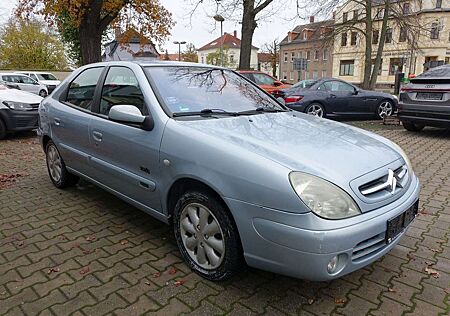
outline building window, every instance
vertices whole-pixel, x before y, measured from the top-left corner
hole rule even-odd
[[[284,54],[284,62],[288,62],[288,54],[286,51]]]
[[[357,39],[357,32],[351,32],[351,44],[352,46],[356,45]]]
[[[372,44],[378,44],[379,40],[379,30],[373,30],[372,39]]]
[[[309,79],[309,71],[305,71],[305,79]]]
[[[389,75],[394,75],[398,72],[402,72],[403,68],[403,62],[401,58],[391,58],[390,60],[389,71]]]
[[[384,15],[384,9],[382,8],[378,8],[376,14],[375,18],[378,19],[382,19]]]
[[[232,63],[233,65],[234,61],[234,55],[230,55],[230,63]]]
[[[283,71],[283,80],[287,80],[287,75],[286,71]]]
[[[204,58],[205,57],[201,56],[201,63],[204,64]]]
[[[450,43],[450,31],[449,34],[448,40]]]
[[[312,79],[313,79],[317,80],[318,78],[318,71],[313,71],[313,75]]]
[[[343,13],[343,21],[344,23],[347,22],[348,18],[348,12],[344,12],[346,13]]]
[[[436,8],[442,8],[442,0],[436,0]]]
[[[407,38],[407,31],[405,27],[400,27],[399,38],[399,42],[405,42]]]
[[[322,78],[326,78],[327,76],[327,71],[326,70],[322,70]]]
[[[383,58],[382,60],[381,58],[379,67],[378,72],[377,74],[380,75],[382,74],[382,70]],[[372,67],[371,72],[373,72],[374,65],[375,63],[375,59],[373,59],[372,62]]]
[[[305,29],[303,32],[303,40],[307,40],[307,32]]]
[[[302,58],[302,51],[299,51],[298,54],[298,58]]]
[[[294,81],[294,72],[290,72],[290,81]]]
[[[314,60],[319,60],[319,56],[320,54],[319,50],[315,50],[314,55]]]
[[[291,55],[291,62],[293,62],[295,57],[295,52],[292,52]]]
[[[438,23],[433,22],[431,26],[430,39],[439,39],[439,27]]]
[[[407,2],[403,4],[403,14],[409,14],[410,12],[410,4],[411,3]]]
[[[355,10],[353,10],[353,20],[358,20],[358,15],[359,13],[357,9]]]
[[[341,46],[347,46],[347,32],[345,32],[341,34]]]
[[[311,56],[310,55],[310,51],[306,51],[306,60],[308,60],[309,61]]]
[[[393,31],[392,33],[392,28],[388,28],[386,31],[385,38],[385,43],[391,43],[392,41]]]
[[[341,60],[340,63],[340,70],[339,75],[342,76],[353,76],[354,72],[354,60]]]
[[[328,49],[324,49],[323,52],[323,59],[325,62],[328,58]]]

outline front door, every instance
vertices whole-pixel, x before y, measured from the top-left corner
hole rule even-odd
[[[39,87],[40,89],[39,83],[35,81],[29,77],[24,75],[17,75],[18,79],[18,84],[21,90],[22,90],[36,94],[39,94]]]
[[[343,83],[343,82],[335,80],[329,80],[331,81],[326,81],[323,85],[318,88],[321,90],[326,91],[326,95],[327,111],[337,114],[341,113],[348,112],[349,108],[349,98],[352,92],[347,89],[346,85],[351,87],[351,86]]]
[[[107,118],[111,108],[117,105],[135,105],[143,115],[149,115],[149,109],[137,79],[132,70],[126,67],[118,66],[111,66],[108,71],[102,88],[98,111],[98,116],[94,116],[91,121],[90,134],[94,149],[91,160],[91,164],[94,170],[94,178],[110,188],[142,204],[155,210],[161,210],[161,204],[158,192],[159,158],[159,152],[163,128],[156,128],[151,131],[146,131],[138,127],[112,121]]]

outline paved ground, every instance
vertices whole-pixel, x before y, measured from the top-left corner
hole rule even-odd
[[[449,241],[450,219],[450,132],[431,130],[418,134],[409,133],[399,128],[381,128],[378,123],[362,125],[395,141],[403,147],[410,157],[423,184],[420,215],[408,230],[407,235],[394,250],[373,265],[331,283],[311,283],[251,269],[224,283],[216,284],[205,281],[189,271],[181,260],[169,228],[111,195],[84,182],[75,188],[64,191],[57,190],[51,184],[46,173],[44,156],[34,136],[30,134],[0,142],[0,314],[16,315],[69,315],[99,315],[104,314],[131,315],[153,312],[163,315],[171,315],[183,313],[208,315],[219,314],[291,314],[322,315],[329,314],[364,315],[395,315],[412,313],[416,315],[450,315],[450,252]]]

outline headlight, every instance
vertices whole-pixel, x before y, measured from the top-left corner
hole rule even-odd
[[[32,106],[29,104],[20,102],[8,101],[3,101],[3,104],[10,108],[10,109],[17,110],[32,110]]]
[[[355,216],[362,213],[359,208],[351,197],[347,193],[337,186],[325,180],[315,176],[301,172],[291,172],[289,178],[292,186],[299,197],[308,207],[313,212],[319,216],[329,219],[341,219]]]

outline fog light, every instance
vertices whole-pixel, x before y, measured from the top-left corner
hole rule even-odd
[[[335,273],[338,266],[338,256],[334,256],[330,261],[327,266],[327,270],[329,274],[331,274]]]

